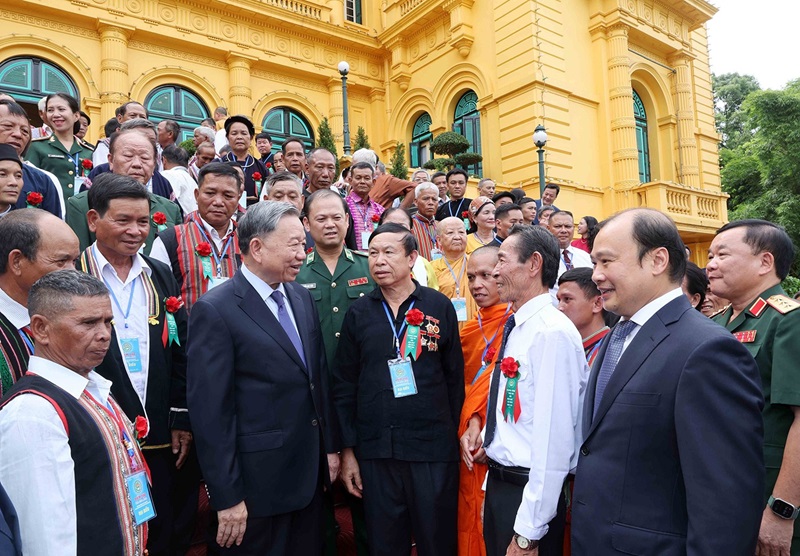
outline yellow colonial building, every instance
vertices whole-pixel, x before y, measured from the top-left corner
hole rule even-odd
[[[277,146],[287,135],[302,135],[311,142],[322,117],[328,117],[342,153],[343,101],[338,61],[348,61],[349,128],[364,127],[382,160],[388,161],[398,142],[404,143],[412,167],[427,160],[429,140],[445,130],[459,130],[483,156],[483,163],[470,168],[470,173],[494,178],[502,188],[523,187],[538,199],[537,155],[531,138],[536,125],[543,124],[549,133],[545,162],[547,180],[562,185],[558,206],[600,218],[625,207],[648,206],[663,210],[675,219],[698,261],[713,231],[727,220],[725,195],[721,192],[705,24],[717,9],[703,0],[242,0],[7,0],[0,9],[0,90],[27,104],[35,118],[34,102],[48,92],[70,91],[93,120],[88,140],[99,139],[103,124],[120,104],[131,99],[144,103],[154,119],[173,118],[189,132],[218,105],[247,116],[275,137]]]

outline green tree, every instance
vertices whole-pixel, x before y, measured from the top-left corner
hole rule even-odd
[[[405,160],[405,148],[403,143],[398,142],[395,150],[390,161],[390,168],[389,173],[394,176],[400,179],[408,180],[408,167]]]
[[[744,124],[745,117],[741,109],[743,103],[750,93],[761,90],[759,84],[755,77],[748,75],[741,75],[737,73],[730,73],[719,75],[712,75],[712,87],[714,96],[715,112],[715,118],[717,130],[721,137],[721,147],[734,149],[749,137]]]
[[[354,152],[362,148],[369,149],[371,148],[368,137],[363,127],[358,126],[354,144],[353,149]]]
[[[318,128],[317,139],[316,146],[329,150],[334,156],[336,167],[336,174],[339,175],[339,166],[338,155],[333,134],[328,121],[327,117],[324,117],[321,122]]]
[[[194,146],[194,142],[190,139],[186,139],[179,144],[179,148],[180,147],[186,150],[190,157],[194,155],[196,151],[196,147]]]

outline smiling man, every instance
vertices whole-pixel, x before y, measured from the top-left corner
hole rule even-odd
[[[764,468],[761,411],[763,404],[757,366],[746,349],[722,328],[694,310],[680,288],[686,265],[684,244],[672,219],[652,209],[633,209],[619,213],[599,224],[591,253],[595,264],[593,279],[601,294],[605,309],[622,317],[601,347],[587,385],[583,411],[583,432],[572,505],[572,553],[577,556],[628,553],[754,555],[763,507]]]
[[[374,169],[368,162],[357,162],[351,166],[348,178],[351,189],[345,200],[352,216],[357,250],[366,250],[370,234],[376,229],[381,215],[385,209],[376,202],[370,199],[370,193],[375,181],[375,174]]]

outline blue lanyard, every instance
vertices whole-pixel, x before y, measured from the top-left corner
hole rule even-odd
[[[459,275],[457,279],[453,269],[447,260],[446,257],[442,257],[449,271],[455,282],[456,296],[460,298],[460,281],[463,277],[466,265],[466,260],[463,261],[461,270]],[[465,254],[461,259],[465,259]],[[480,317],[479,319],[479,326],[480,324]]]
[[[124,328],[128,328],[127,320],[130,314],[132,303],[133,298],[135,294],[136,286],[138,282],[138,277],[134,280],[130,296],[128,301],[127,308],[124,312],[120,304],[111,287],[105,277],[101,272],[102,279],[107,287],[110,295],[115,304],[119,310],[119,311],[123,313],[124,321],[125,321]]]
[[[459,218],[460,218],[461,208],[465,198],[461,198],[456,213],[457,213]],[[449,201],[449,204],[448,208],[450,216],[453,217],[454,215],[452,209],[453,205],[453,201]]]
[[[68,154],[68,155],[70,159],[75,165],[76,174],[75,177],[79,177],[80,173],[79,162],[79,158],[80,152],[76,152],[78,153],[75,153],[74,157],[70,154]]]
[[[22,329],[21,330],[20,328],[19,333],[28,350],[30,354],[34,354],[34,346],[30,338],[26,332]]]
[[[194,222],[198,228],[201,234],[208,242],[211,248],[211,253],[215,262],[217,277],[221,278],[222,272],[221,261],[227,252],[233,239],[233,233],[230,234],[226,243],[221,251],[220,255],[217,254],[215,246],[213,242],[202,225],[195,220]]]
[[[436,247],[436,234],[431,232],[432,225],[422,220],[415,214],[413,217],[416,221],[420,223],[423,229],[427,234],[432,244],[432,247]]]
[[[398,360],[400,357],[400,347],[399,345],[400,341],[400,337],[404,333],[407,323],[408,322],[404,319],[399,331],[399,333],[396,329],[395,323],[392,318],[391,313],[387,304],[385,301],[381,301],[383,306],[393,334],[395,339],[395,344]],[[409,311],[414,308],[415,301],[412,302],[408,310]]]

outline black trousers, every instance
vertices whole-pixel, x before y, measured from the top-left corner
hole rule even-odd
[[[459,462],[408,462],[389,459],[359,461],[363,487],[365,516],[368,542],[371,556],[387,556],[406,555],[410,553],[413,539],[419,556],[455,556],[457,549],[457,509]]]
[[[318,556],[322,554],[324,541],[323,504],[323,492],[321,482],[309,505],[302,509],[296,511],[269,517],[248,517],[242,544],[238,547],[234,544],[231,548],[215,547],[221,556]]]
[[[523,496],[524,483],[515,481],[501,480],[490,467],[487,482],[484,511],[484,538],[487,556],[504,556],[513,537],[516,515]],[[556,516],[549,522],[547,534],[540,540],[539,549],[539,556],[561,556],[563,552],[564,532],[566,509],[563,491],[559,498]]]

